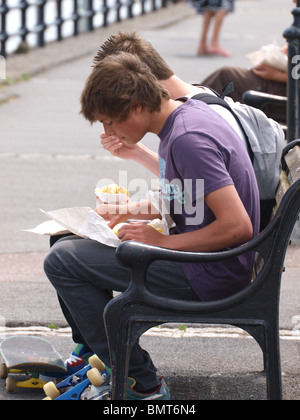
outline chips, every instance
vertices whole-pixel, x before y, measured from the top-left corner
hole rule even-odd
[[[163,229],[161,220],[159,219],[155,219],[150,222],[146,223],[146,224],[150,226],[156,230],[161,233],[163,233]],[[122,222],[118,224],[113,228],[113,232],[117,235],[120,228],[125,225],[129,223],[127,222]],[[138,220],[137,221],[138,223]]]
[[[117,235],[120,228],[126,224],[127,223],[121,223],[117,224],[113,229],[113,232]]]
[[[96,188],[95,192],[98,193],[117,194],[124,194],[128,196],[129,196],[129,191],[125,187],[119,186],[116,184],[109,184],[111,185],[100,187],[102,188]]]
[[[158,232],[163,233],[163,224],[161,219],[155,219],[153,220],[148,224],[152,227],[158,231]]]

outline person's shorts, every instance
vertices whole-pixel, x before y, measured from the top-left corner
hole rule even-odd
[[[219,10],[225,10],[228,12],[233,12],[234,10],[234,6],[235,0],[186,0],[187,3],[194,8],[195,8],[198,13],[203,14],[206,9],[208,9],[214,12],[218,11]]]

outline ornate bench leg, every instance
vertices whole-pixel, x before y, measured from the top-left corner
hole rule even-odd
[[[112,400],[119,400],[126,399],[127,382],[128,372],[128,367],[130,352],[129,346],[127,343],[127,329],[125,324],[120,320],[118,315],[121,311],[114,309],[115,302],[111,302],[111,304],[108,304],[105,310],[104,317],[106,328],[107,338],[110,351],[111,366],[112,372]],[[109,309],[113,306],[113,310]]]
[[[279,337],[275,329],[269,328],[266,332],[266,342],[265,361],[265,365],[267,385],[268,400],[282,400],[282,390],[281,367],[279,349]]]

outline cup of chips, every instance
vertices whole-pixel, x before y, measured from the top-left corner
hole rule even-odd
[[[125,187],[119,186],[116,184],[109,184],[111,185],[100,187],[102,188],[96,188],[95,191],[96,196],[104,203],[111,204],[111,203],[120,204],[125,204],[128,200],[129,195],[129,191]]]

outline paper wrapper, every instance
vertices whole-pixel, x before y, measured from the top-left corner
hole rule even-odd
[[[162,199],[161,200],[161,195],[159,191],[153,191],[149,190],[147,194],[147,198],[151,201],[151,205],[158,211],[160,212],[162,218],[161,221],[161,228],[163,229],[163,233],[166,235],[170,234],[169,233],[170,228],[175,226],[174,222],[169,213]]]
[[[288,57],[281,51],[280,47],[275,44],[269,44],[261,47],[259,50],[246,55],[246,56],[251,62],[254,67],[255,67],[261,64],[267,64],[278,69],[282,71],[287,71],[288,65]]]
[[[104,203],[110,203],[121,204],[125,204],[128,200],[128,196],[125,194],[112,194],[106,193],[96,192],[96,196]]]
[[[75,207],[71,208],[65,208],[48,212],[41,210],[41,211],[52,220],[43,223],[32,229],[28,229],[25,231],[44,235],[57,235],[67,233],[73,233],[84,238],[89,238],[112,247],[117,247],[121,242],[117,236],[112,231],[105,220],[89,207]]]
[[[41,210],[50,220],[39,225],[32,229],[28,229],[24,231],[35,233],[41,235],[58,235],[68,233],[72,233],[82,237],[91,239],[112,247],[117,247],[121,242],[118,237],[108,225],[108,223],[90,207],[74,207],[70,208],[66,208],[45,212],[47,211]],[[169,223],[174,222],[169,219],[162,212],[162,220],[157,219],[147,222],[162,230],[163,234],[169,234]],[[148,196],[155,208],[160,209],[159,196],[151,192],[149,192]]]

